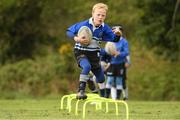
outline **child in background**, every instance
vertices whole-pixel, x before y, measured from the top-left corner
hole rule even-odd
[[[127,61],[127,56],[129,56],[129,48],[128,41],[124,38],[122,37],[122,33],[121,31],[121,35],[120,40],[116,43],[114,43],[116,47],[117,52],[115,53],[117,54],[112,55],[111,58],[110,66],[107,72],[107,76],[106,91],[106,96],[107,98],[111,95],[113,99],[120,99],[121,93],[124,86],[123,85],[123,84],[126,85],[124,76],[126,75],[126,70],[125,66]],[[122,27],[123,26],[115,26],[111,29],[120,29],[118,30],[122,31]],[[114,94],[114,89],[117,90],[115,92]],[[111,89],[112,87],[113,91],[111,91]],[[130,61],[129,62],[130,64]]]

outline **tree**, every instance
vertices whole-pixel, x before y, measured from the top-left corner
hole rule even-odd
[[[144,12],[144,13],[141,17],[141,24],[142,24],[140,28],[141,32],[139,34],[143,36],[143,40],[147,45],[148,46],[152,48],[155,48],[156,53],[161,54],[159,55],[164,55],[172,60],[178,60],[180,57],[180,35],[179,37],[180,31],[180,12],[178,8],[179,4],[179,0],[163,0],[165,1],[160,0],[156,0],[152,1],[150,0],[148,1],[143,1],[145,2],[140,1],[139,0],[137,4],[139,8],[141,8]]]
[[[44,38],[48,36],[47,35],[43,28],[43,25],[41,19],[41,14],[42,10],[41,1],[31,0],[24,0],[20,1],[17,1],[13,4],[7,7],[0,11],[0,39],[0,49],[1,47],[0,56],[0,63],[4,63],[8,60],[12,62],[26,58],[31,58],[37,49],[39,44],[46,42]]]

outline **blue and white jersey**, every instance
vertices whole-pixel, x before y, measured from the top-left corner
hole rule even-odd
[[[82,26],[86,26],[90,28],[91,31],[93,36],[92,35],[92,40],[90,44],[87,46],[83,46],[79,43],[77,41],[74,47],[75,49],[89,51],[100,51],[100,47],[99,45],[100,41],[108,41],[115,42],[119,40],[119,36],[117,36],[113,33],[111,29],[107,24],[103,23],[102,25],[98,26],[99,27],[94,26],[92,19],[93,18],[91,18],[87,20],[82,22],[77,23],[73,25],[68,28],[66,33],[68,37],[73,38],[77,35],[79,30]]]
[[[119,41],[115,43],[117,50],[118,51],[120,52],[120,55],[116,56],[117,57],[112,56],[111,60],[111,64],[120,64],[127,61],[127,58],[126,58],[129,54],[129,48],[128,41],[124,38],[122,37],[121,36]]]

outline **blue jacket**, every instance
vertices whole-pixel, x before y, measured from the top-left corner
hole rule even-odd
[[[128,57],[129,53],[129,47],[128,42],[125,38],[121,37],[119,41],[115,43],[117,49],[120,53],[121,54],[115,57],[113,55],[111,58],[111,64],[119,64],[127,61],[126,58],[127,55]]]
[[[89,27],[92,32],[93,38],[92,36],[92,40],[90,44],[91,45],[85,46],[81,46],[81,44],[80,43],[76,43],[74,48],[76,49],[90,51],[95,51],[100,50],[99,41],[106,41],[117,42],[119,40],[119,36],[117,36],[113,33],[111,29],[108,25],[104,23],[100,26],[98,27],[94,27],[92,20],[92,18],[89,19],[78,23],[77,23],[73,25],[68,28],[66,33],[69,38],[74,38],[74,36],[76,36],[79,30],[82,26],[86,26]]]

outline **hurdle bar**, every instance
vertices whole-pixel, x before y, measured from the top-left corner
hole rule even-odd
[[[99,95],[95,94],[87,94],[88,98],[84,100],[77,100],[75,106],[75,115],[78,115],[78,109],[79,103],[80,101],[84,102],[83,107],[83,112],[82,116],[84,120],[86,116],[86,108],[88,104],[88,103],[95,102],[96,104],[96,110],[98,109],[102,109],[102,103],[105,103],[106,105],[106,112],[104,113],[108,113],[109,110],[108,103],[113,103],[115,104],[116,114],[117,116],[118,114],[118,104],[122,103],[125,107],[126,111],[126,120],[129,120],[129,112],[128,105],[125,101],[119,100],[115,100],[107,98],[99,97]],[[66,110],[67,108],[69,113],[70,113],[72,109],[72,105],[71,104],[73,99],[76,99],[76,94],[72,94],[68,95],[64,95],[61,99],[61,105],[60,109],[64,109],[65,98],[67,100],[66,103],[67,103],[66,106]]]

